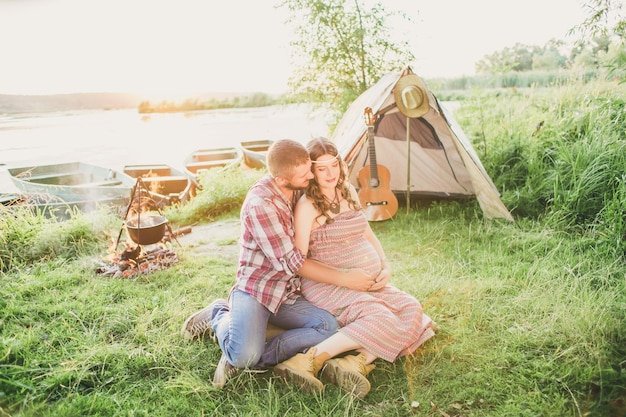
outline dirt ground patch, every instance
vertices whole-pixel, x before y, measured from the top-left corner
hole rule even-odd
[[[240,223],[239,219],[230,219],[217,221],[207,224],[191,226],[191,232],[186,234],[177,236],[176,240],[172,240],[173,249],[180,250],[187,254],[197,256],[223,256],[235,260],[238,258],[239,250],[238,240],[240,235]],[[181,250],[176,242],[180,243]]]

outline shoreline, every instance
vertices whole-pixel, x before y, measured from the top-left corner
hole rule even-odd
[[[146,115],[137,113],[136,109],[99,111],[83,110],[3,117],[0,122],[3,139],[0,145],[0,194],[15,192],[15,187],[6,169],[10,165],[31,165],[67,162],[83,162],[122,171],[125,165],[140,165],[163,164],[182,170],[185,158],[195,150],[236,146],[243,141],[262,139],[276,139],[288,137],[304,142],[312,137],[329,135],[329,114],[305,104],[290,104],[253,108],[219,109],[206,111],[154,114]]]

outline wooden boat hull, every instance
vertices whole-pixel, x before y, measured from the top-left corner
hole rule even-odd
[[[14,184],[19,191],[28,195],[47,195],[57,197],[65,202],[88,201],[106,199],[129,198],[135,183],[133,179],[121,172],[107,168],[80,162],[69,162],[56,164],[7,167],[7,170]]]
[[[246,168],[255,169],[266,169],[266,158],[267,152],[273,141],[271,140],[254,140],[252,141],[246,141],[240,142],[240,145],[242,153],[242,166]]]
[[[193,181],[183,172],[165,164],[150,164],[146,165],[126,165],[123,170],[125,174],[135,179],[141,178],[148,191],[151,198],[158,208],[181,202],[185,202],[189,200],[193,191]]]
[[[235,147],[227,147],[223,148],[201,149],[194,151],[187,156],[184,161],[184,169],[186,174],[195,182],[196,186],[199,186],[198,179],[198,175],[202,172],[207,170],[229,166],[240,162],[241,158],[241,153],[239,149]]]

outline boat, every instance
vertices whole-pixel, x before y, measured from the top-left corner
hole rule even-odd
[[[149,164],[145,165],[128,165],[124,166],[123,171],[126,175],[136,179],[140,177],[151,199],[157,208],[161,208],[175,203],[188,201],[193,194],[195,189],[194,184],[190,177],[180,170],[166,164]]]
[[[126,206],[130,200],[132,190],[135,185],[135,180],[122,172],[112,169],[82,162],[66,162],[61,163],[42,165],[8,165],[6,170],[18,193],[17,203],[45,209],[75,207],[85,211],[102,204],[120,207]]]
[[[240,146],[242,153],[242,166],[246,168],[255,169],[266,169],[266,155],[269,148],[274,141],[272,140],[252,140],[250,141],[244,141],[240,142]]]
[[[124,173],[108,168],[81,162],[69,162],[41,165],[7,166],[7,171],[17,189],[23,194],[27,195],[50,196],[61,200],[66,203],[85,201],[110,200],[124,199],[129,200],[135,183],[134,179]]]
[[[192,152],[184,159],[184,168],[185,172],[194,182],[199,187],[198,176],[199,174],[204,171],[216,168],[226,167],[240,162],[241,158],[241,152],[239,148],[235,147],[227,147],[223,148],[200,149]]]

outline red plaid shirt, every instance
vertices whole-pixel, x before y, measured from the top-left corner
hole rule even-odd
[[[294,193],[294,201],[288,201],[284,195],[277,187],[269,174],[256,182],[249,191],[243,204],[240,216],[242,231],[240,242],[241,248],[235,288],[250,294],[274,314],[283,302],[292,304],[298,296],[300,287],[300,277],[295,275],[303,265],[305,258],[299,249],[294,246],[293,210],[295,199],[299,196],[298,192]]]

